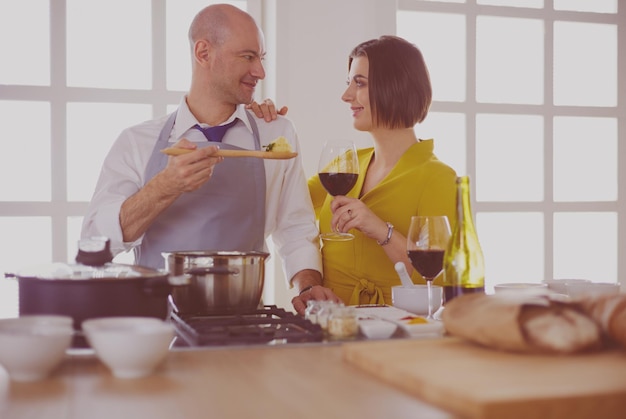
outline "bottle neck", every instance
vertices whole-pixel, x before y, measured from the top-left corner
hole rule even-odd
[[[467,177],[463,177],[459,179],[457,189],[457,223],[462,227],[465,223],[468,227],[473,228],[473,216],[471,208],[470,191],[469,179]]]

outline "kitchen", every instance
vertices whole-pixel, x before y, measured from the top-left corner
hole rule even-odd
[[[389,31],[395,26],[395,2],[343,2],[329,2],[335,13],[325,13],[318,2],[301,5],[285,2],[267,2],[266,7],[275,7],[276,19],[281,22],[275,34],[266,29],[269,46],[271,38],[276,44],[276,51],[286,49],[289,53],[275,57],[277,63],[268,62],[268,74],[276,74],[276,80],[267,79],[263,96],[275,97],[278,103],[290,105],[290,115],[298,128],[306,155],[313,156],[306,163],[308,173],[313,172],[322,142],[314,138],[323,138],[330,129],[340,135],[354,135],[346,113],[346,106],[337,99],[342,89],[345,78],[345,65],[334,67],[330,65],[310,65],[303,69],[294,66],[298,63],[315,63],[323,58],[323,63],[345,63],[347,52],[356,43]],[[12,255],[3,261],[3,269],[15,269],[45,260],[50,253],[55,260],[69,260],[75,253],[63,246],[32,244],[31,234],[4,241],[3,254]],[[8,216],[2,230],[19,215],[29,214],[39,217],[47,216],[45,204],[34,202],[24,205],[28,198],[16,198],[17,204],[3,203],[0,207],[3,216]],[[619,211],[619,200],[611,201],[603,196],[595,206],[585,202],[576,205],[561,202],[545,204],[547,208],[554,204],[557,210],[571,211],[572,207],[586,212],[592,208],[604,212],[616,214],[620,221],[624,216]],[[607,243],[617,243],[612,252],[606,252],[610,268],[605,274],[611,279],[617,279],[621,261],[617,260],[618,249],[623,249],[625,223],[614,221],[616,236]],[[68,218],[79,216],[84,208],[81,202],[58,203],[59,196],[64,196],[65,187],[55,184],[54,195],[55,199],[50,205],[59,207],[54,211],[67,211]],[[273,300],[268,297],[267,301],[276,301],[280,306],[288,307],[291,293],[283,287],[279,265],[273,274],[277,277],[272,294],[277,293]],[[70,220],[63,220],[52,229],[50,241],[56,243],[74,243],[68,232]],[[559,269],[551,270],[563,265],[547,256],[544,264],[528,273],[535,277],[551,277]],[[490,208],[487,203],[475,206],[475,210],[495,210],[499,211],[511,209],[512,205],[495,202]],[[436,5],[428,2],[419,5],[429,11],[454,7],[461,11],[470,6]],[[593,110],[601,116],[624,114],[618,106]],[[459,105],[452,103],[438,103],[439,111],[458,109]],[[545,203],[531,203],[522,205],[534,212]],[[530,251],[530,255],[538,259],[537,253],[543,254],[543,246],[539,246]],[[472,163],[467,165],[466,172],[476,176],[476,169]],[[623,11],[621,10],[611,18],[623,23]],[[319,27],[323,27],[329,38],[318,38]],[[625,102],[623,86],[618,92],[620,105]],[[623,118],[618,120],[620,136],[625,132]],[[524,10],[532,17],[541,16],[540,11]],[[56,162],[64,150],[55,148],[54,156]],[[551,231],[552,219],[547,217],[545,231]],[[548,239],[559,243],[566,239],[548,235]],[[619,197],[625,196],[623,185],[617,185]],[[178,100],[178,94],[167,95],[169,102]],[[582,113],[580,109],[565,109],[575,115]],[[319,126],[319,114],[327,125],[323,128]],[[468,153],[475,147],[475,143],[468,143]],[[25,92],[21,100],[27,99],[31,93]],[[325,51],[321,54],[310,54],[310,51]],[[619,172],[615,179],[624,178],[623,173]],[[48,231],[45,221],[40,230]],[[56,141],[60,137],[55,125]],[[301,36],[305,33],[312,33],[316,36]],[[9,259],[16,266],[7,266]],[[590,19],[597,21],[602,18],[595,16]],[[399,2],[405,8],[409,2]],[[616,165],[621,172],[624,165]],[[32,254],[43,254],[39,259]],[[12,283],[6,286],[16,290]],[[493,278],[500,277],[494,271]],[[41,222],[38,217],[33,224]],[[333,37],[334,27],[338,32]],[[490,259],[499,259],[497,254]],[[343,29],[349,24],[350,30]],[[441,136],[435,131],[434,137]],[[623,58],[619,58],[619,63],[623,63]],[[320,84],[319,79],[327,82]],[[42,242],[47,237],[41,236]],[[619,24],[620,31],[624,25]],[[270,64],[276,65],[273,70]],[[624,86],[624,82],[617,85]],[[316,115],[315,119],[309,115]]]

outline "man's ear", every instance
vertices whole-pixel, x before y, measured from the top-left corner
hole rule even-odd
[[[194,58],[198,64],[202,65],[206,65],[208,63],[211,53],[211,46],[209,42],[205,40],[198,40],[194,46]]]

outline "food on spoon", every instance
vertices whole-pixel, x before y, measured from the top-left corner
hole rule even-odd
[[[288,141],[284,136],[281,136],[276,139],[264,147],[267,152],[293,152],[291,145]]]

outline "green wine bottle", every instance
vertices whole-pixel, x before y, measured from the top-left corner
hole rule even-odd
[[[457,204],[456,208],[457,220],[444,255],[444,278],[443,285],[444,293],[443,300],[444,304],[457,296],[470,293],[484,293],[485,289],[484,276],[485,271],[483,254],[474,225],[471,208],[470,193],[470,185],[468,176],[457,177]]]

